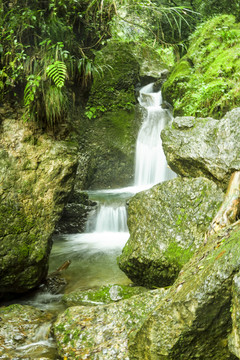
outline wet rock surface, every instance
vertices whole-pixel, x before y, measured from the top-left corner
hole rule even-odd
[[[97,203],[89,199],[87,193],[78,191],[75,191],[70,197],[67,204],[64,207],[62,215],[56,228],[54,233],[61,234],[69,234],[80,233],[84,232],[87,218],[90,211],[91,211],[96,207]]]
[[[240,108],[236,108],[229,112],[220,120],[209,118],[179,117],[175,118],[173,122],[169,127],[162,131],[161,136],[163,142],[163,146],[169,166],[178,174],[189,177],[205,176],[224,186],[228,183],[231,173],[240,169],[240,145],[239,141],[240,133]]]
[[[231,320],[231,292],[233,279],[240,266],[240,249],[239,244],[240,232],[238,224],[209,239],[206,245],[201,247],[190,261],[182,270],[178,278],[165,297],[153,311],[135,334],[130,335],[130,359],[164,359],[173,360],[177,359],[232,360],[238,358],[229,351],[227,339],[232,327]]]
[[[53,318],[51,314],[27,305],[18,305],[17,304],[0,308],[0,358],[8,360],[11,359],[24,359],[28,360],[37,359],[60,359],[55,351],[55,344],[51,332],[51,322]]]
[[[127,299],[135,295],[138,295],[147,291],[147,289],[143,287],[134,286],[120,285],[115,284],[113,285],[104,286],[98,289],[94,289],[83,291],[75,291],[68,294],[64,295],[62,300],[67,306],[84,305],[91,305],[89,306],[97,305],[106,304],[114,302],[117,302],[121,300]]]
[[[144,319],[166,293],[164,289],[160,289],[146,292],[140,295],[131,297],[130,299],[121,301],[107,305],[89,306],[76,306],[68,308],[63,314],[59,316],[54,326],[54,332],[57,342],[59,355],[68,359],[88,359],[111,360],[115,359],[122,360],[129,360],[128,343],[128,337],[130,332],[134,330],[137,325]]]
[[[119,259],[119,266],[134,283],[148,287],[157,286],[161,287],[171,285],[174,281],[183,265],[191,258],[196,250],[204,240],[204,234],[223,199],[223,192],[217,188],[215,183],[205,178],[190,179],[184,178],[177,178],[155,186],[151,189],[140,193],[136,195],[130,200],[128,210],[128,225],[130,233],[130,237]]]
[[[7,112],[3,112],[2,129],[0,139],[0,240],[0,296],[6,293],[21,293],[38,286],[47,274],[49,253],[51,248],[51,236],[60,217],[64,206],[72,189],[77,165],[77,144],[57,140],[35,128],[28,125],[21,120],[21,113],[18,118],[4,118]]]

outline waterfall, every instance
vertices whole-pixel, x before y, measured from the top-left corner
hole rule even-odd
[[[127,218],[126,207],[124,206],[113,206],[101,205],[99,209],[98,214],[96,221],[96,226],[95,231],[98,232],[103,232],[107,231],[114,232],[126,232],[128,231],[127,226]]]
[[[140,91],[139,102],[142,108],[144,117],[142,125],[137,138],[136,151],[135,183],[131,186],[119,189],[89,190],[88,193],[90,199],[97,203],[96,208],[92,210],[87,219],[86,228],[84,233],[74,234],[58,235],[54,244],[51,255],[50,272],[55,270],[58,267],[67,259],[71,259],[71,267],[67,270],[71,281],[67,287],[67,291],[72,291],[81,288],[85,289],[102,285],[115,283],[122,284],[129,283],[129,279],[122,273],[117,264],[116,258],[120,255],[123,247],[129,238],[129,234],[127,224],[127,218],[126,203],[133,195],[142,190],[149,188],[155,184],[175,176],[167,167],[167,163],[162,148],[160,134],[165,125],[171,120],[171,116],[168,111],[162,108],[162,97],[160,91],[156,92],[153,91],[153,83],[143,87]]]
[[[146,85],[140,90],[140,94],[138,99],[140,104],[143,108],[144,114],[145,114],[143,123],[141,127],[138,135],[136,147],[135,168],[135,186],[144,188],[151,187],[156,184],[173,177],[173,172],[168,168],[165,156],[162,148],[162,144],[160,134],[167,123],[171,118],[168,111],[162,108],[162,98],[161,91],[153,92],[153,84]]]

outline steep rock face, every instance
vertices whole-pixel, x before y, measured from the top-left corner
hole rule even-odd
[[[236,356],[231,353],[228,348],[228,337],[232,329],[231,314],[232,281],[235,275],[239,271],[240,257],[239,239],[240,235],[239,224],[228,228],[220,234],[208,239],[207,243],[199,248],[193,257],[183,268],[177,280],[169,290],[160,289],[154,290],[130,298],[107,305],[87,306],[72,306],[59,316],[54,326],[54,333],[57,340],[58,351],[60,356],[72,359],[80,358],[99,359],[137,360],[141,359],[152,360],[174,360],[178,359],[189,360],[237,360]],[[237,291],[234,296],[236,300]]]
[[[96,55],[94,65],[101,75],[102,72],[104,77],[96,76],[95,75],[85,113],[88,118],[88,130],[85,135],[86,141],[83,147],[83,153],[88,154],[89,168],[89,172],[88,185],[92,188],[121,187],[131,184],[133,180],[134,167],[135,147],[137,135],[142,119],[142,114],[139,108],[135,109],[137,94],[135,88],[155,80],[159,78],[166,67],[161,59],[160,55],[147,47],[142,48],[133,43],[121,42],[110,40],[106,46]]]
[[[236,108],[229,112],[219,121],[211,118],[177,117],[169,127],[162,131],[161,135],[163,147],[169,165],[175,172],[183,176],[197,177],[198,176],[205,176],[222,185],[226,185],[229,180],[231,173],[236,170],[240,170],[240,145],[239,141],[240,135],[240,108]]]
[[[188,261],[204,239],[204,234],[223,199],[223,194],[212,181],[204,178],[191,179],[181,178],[177,178],[155,186],[151,189],[136,195],[130,201],[128,211],[128,225],[130,233],[130,238],[124,248],[122,254],[119,259],[119,266],[133,282],[149,287],[154,286],[164,286],[171,285],[174,281],[183,265]]]
[[[41,134],[38,130],[32,129],[19,119],[8,118],[3,120],[1,125],[0,150],[0,251],[0,294],[23,292],[37,286],[46,275],[48,267],[48,258],[51,246],[50,238],[58,221],[67,198],[72,189],[77,163],[76,158],[77,146],[63,141],[57,141],[46,135]]]
[[[231,310],[230,312],[232,282],[234,275],[239,271],[240,255],[239,239],[240,235],[239,224],[235,228],[231,227],[209,240],[206,245],[201,247],[190,261],[182,270],[177,280],[171,288],[162,302],[155,308],[144,322],[139,330],[132,334],[130,344],[130,359],[167,360],[186,359],[217,360],[238,359],[235,355],[231,354],[227,345],[227,338],[231,330]]]
[[[97,55],[95,59],[95,67],[104,73],[103,77],[96,76],[94,80],[86,110],[86,114],[90,119],[86,146],[83,151],[90,155],[91,178],[89,180],[89,184],[91,188],[105,188],[111,186],[116,187],[125,185],[131,182],[133,172],[134,162],[135,143],[138,125],[138,121],[135,117],[134,107],[136,102],[135,95],[135,86],[139,80],[139,65],[136,59],[133,55],[129,44],[119,43],[110,41]]]
[[[187,53],[174,68],[168,79],[163,86],[163,98],[173,105],[174,109],[174,116],[194,116],[201,117],[212,116],[216,118],[220,118],[228,111],[240,105],[238,83],[240,67],[240,60],[238,56],[240,40],[240,24],[235,22],[234,16],[230,15],[221,15],[213,18],[199,26],[190,39],[190,45]]]

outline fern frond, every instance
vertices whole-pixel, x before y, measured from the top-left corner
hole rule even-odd
[[[61,61],[57,60],[52,64],[47,67],[46,72],[47,76],[49,76],[53,81],[55,85],[59,88],[63,87],[64,85],[64,83],[68,76],[67,75],[67,67],[65,63]]]

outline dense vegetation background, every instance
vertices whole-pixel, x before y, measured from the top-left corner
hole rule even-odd
[[[188,38],[198,24],[217,14],[226,13],[232,14],[239,18],[240,6],[238,1],[194,0],[185,1],[173,0],[104,0],[41,0],[37,1],[24,0],[2,1],[0,7],[0,19],[1,25],[0,40],[0,103],[10,102],[14,104],[19,103],[25,106],[25,120],[35,120],[45,127],[54,127],[57,123],[65,121],[69,109],[80,98],[86,100],[93,76],[100,76],[106,66],[110,68],[111,64],[94,65],[94,58],[96,54],[106,43],[109,38],[115,37],[123,41],[145,42],[154,47],[173,47],[177,61],[185,53],[188,45]],[[122,23],[128,23],[128,33],[116,31],[116,24]]]

